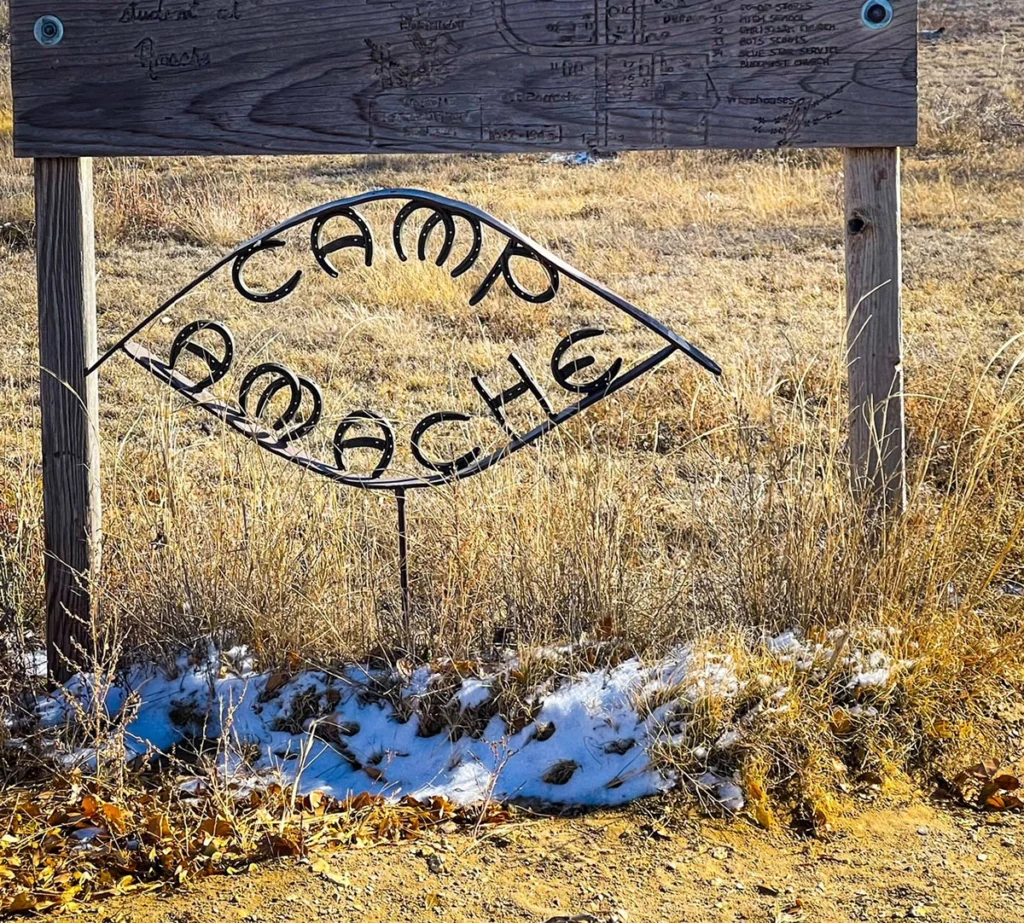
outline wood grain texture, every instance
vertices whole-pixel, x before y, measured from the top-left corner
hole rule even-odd
[[[903,509],[906,499],[904,388],[902,319],[900,158],[897,148],[847,150],[845,155],[846,265],[851,462],[854,487],[858,492],[873,495],[892,511]]]
[[[503,151],[909,145],[915,143],[917,106],[917,0],[893,0],[894,18],[885,29],[871,30],[861,21],[862,0],[301,0],[11,0],[15,143],[18,156]],[[59,15],[66,29],[61,44],[44,48],[33,38],[33,25],[41,14]]]
[[[96,357],[96,324],[92,168],[88,159],[39,159],[35,163],[35,185],[41,389],[48,667],[51,679],[60,682],[69,676],[69,664],[80,663],[91,648],[91,583],[99,564],[100,510],[97,376],[84,373]]]

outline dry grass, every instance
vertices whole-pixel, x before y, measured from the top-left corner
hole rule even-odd
[[[749,690],[787,686],[790,709],[759,717],[759,743],[727,757],[749,785],[817,811],[840,791],[844,773],[901,776],[986,756],[1011,757],[996,703],[1022,686],[1021,597],[1005,591],[1024,579],[1021,549],[1024,399],[1018,367],[1024,275],[1020,254],[1024,176],[1023,35],[999,4],[985,4],[988,27],[923,50],[922,145],[905,160],[907,382],[913,485],[908,514],[883,530],[865,520],[846,483],[840,158],[834,153],[635,154],[597,168],[570,170],[527,157],[268,158],[97,162],[101,343],[112,339],[240,240],[311,205],[378,185],[420,186],[462,198],[507,219],[707,349],[727,370],[720,384],[679,360],[592,411],[542,446],[458,487],[416,495],[410,500],[415,638],[404,637],[399,616],[392,502],[334,488],[276,462],[183,409],[123,357],[110,361],[101,374],[105,535],[101,607],[128,656],[161,656],[202,639],[249,644],[262,668],[293,658],[319,664],[404,645],[418,657],[488,658],[499,635],[527,648],[541,642],[615,637],[623,648],[653,655],[683,641],[733,656]],[[392,412],[405,429],[426,410],[477,405],[467,379],[474,370],[499,370],[511,345],[538,370],[567,326],[598,318],[613,324],[623,354],[639,355],[649,343],[633,329],[579,298],[533,307],[496,300],[476,313],[442,273],[391,261],[384,274],[309,287],[284,315],[236,309],[209,294],[194,306],[229,321],[245,356],[282,360],[326,385],[332,422],[359,405]],[[11,158],[8,86],[0,73],[0,441],[0,633],[18,643],[39,628],[42,592],[30,167]],[[793,627],[819,638],[835,628],[891,630],[878,645],[916,667],[870,695],[877,709],[867,720],[836,719],[850,704],[844,675],[763,677],[763,637]],[[737,717],[706,701],[686,755],[665,754],[687,769],[695,747],[715,764],[714,739]],[[945,4],[931,3],[925,20],[960,22]],[[158,343],[193,318],[176,310]],[[18,710],[13,690],[0,708]]]

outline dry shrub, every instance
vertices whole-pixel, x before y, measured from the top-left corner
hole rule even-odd
[[[7,750],[7,741],[34,724],[34,695],[40,691],[41,683],[32,665],[40,662],[41,648],[38,624],[31,614],[40,612],[43,604],[42,589],[41,495],[38,482],[24,467],[9,462],[0,466],[0,784],[23,771],[18,753]]]
[[[846,485],[840,397],[816,411],[818,442],[795,443],[784,436],[784,427],[809,411],[799,402],[762,420],[738,419],[733,450],[746,472],[731,484],[728,495],[703,504],[705,529],[714,536],[700,596],[708,612],[697,650],[730,655],[743,693],[724,703],[713,695],[685,699],[685,738],[659,749],[658,757],[691,777],[704,770],[742,775],[755,812],[770,812],[770,803],[789,805],[818,830],[827,825],[842,794],[896,779],[923,781],[940,772],[950,777],[984,756],[1011,763],[1019,757],[1013,743],[1020,726],[1004,721],[1002,702],[1022,687],[1024,660],[1021,655],[1024,572],[1021,465],[1024,460],[1024,402],[1018,380],[993,381],[994,360],[987,367],[960,366],[943,392],[919,401],[909,502],[905,515],[880,522],[853,499]],[[806,639],[824,645],[824,659],[812,669],[799,670],[762,646],[762,638],[795,625]],[[889,672],[880,684],[857,684],[858,651],[879,651]],[[717,742],[731,727],[743,735],[739,744],[723,747]]]

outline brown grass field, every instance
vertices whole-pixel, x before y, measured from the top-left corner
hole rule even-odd
[[[679,357],[579,418],[540,446],[454,488],[414,493],[409,501],[414,637],[401,631],[392,501],[322,482],[268,457],[176,399],[121,355],[100,373],[104,532],[99,631],[105,660],[163,657],[211,637],[224,648],[247,643],[262,670],[286,663],[330,664],[400,647],[415,658],[487,661],[502,631],[520,644],[608,641],[598,656],[655,655],[681,643],[733,654],[742,678],[762,675],[764,638],[791,627],[817,638],[838,626],[854,639],[874,628],[887,629],[886,652],[916,664],[871,695],[878,712],[852,728],[833,719],[842,674],[792,687],[793,708],[772,718],[739,760],[749,793],[812,821],[841,813],[855,777],[918,785],[986,758],[1010,766],[1021,758],[1024,675],[1024,370],[1024,16],[1016,0],[922,0],[922,26],[947,32],[921,49],[921,142],[903,160],[906,373],[911,487],[907,514],[880,530],[866,520],[848,486],[840,152],[635,153],[587,169],[553,165],[536,156],[145,159],[96,161],[100,349],[236,244],[308,207],[378,186],[420,187],[475,204],[522,230],[701,346],[726,370],[719,381]],[[652,343],[629,322],[578,296],[534,306],[496,295],[477,310],[465,304],[469,289],[427,264],[390,257],[377,272],[314,282],[275,310],[220,301],[216,289],[151,333],[159,345],[195,316],[227,319],[247,361],[280,360],[324,384],[328,432],[351,408],[370,407],[393,415],[401,444],[415,421],[432,409],[480,409],[468,379],[479,372],[498,382],[510,348],[542,371],[558,338],[583,323],[605,323],[621,356],[640,356]],[[12,663],[41,631],[41,500],[31,163],[13,159],[4,7],[0,6],[0,575],[0,636]],[[691,745],[717,738],[722,703],[709,702]],[[0,710],[16,708],[22,683],[12,665]],[[663,755],[687,765],[692,753]]]

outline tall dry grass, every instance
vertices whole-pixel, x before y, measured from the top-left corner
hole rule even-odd
[[[691,438],[647,452],[599,440],[584,426],[473,481],[410,498],[414,637],[406,637],[400,616],[393,501],[324,484],[265,457],[243,440],[223,443],[211,464],[196,464],[197,448],[185,439],[186,418],[169,399],[155,404],[130,438],[107,450],[107,512],[101,611],[114,621],[125,660],[170,659],[185,645],[249,645],[262,669],[286,663],[331,664],[377,653],[486,662],[511,641],[525,652],[540,644],[606,641],[598,662],[634,653],[653,658],[682,643],[708,654],[728,655],[745,691],[738,702],[700,694],[689,705],[688,742],[658,755],[687,769],[698,751],[704,768],[742,771],[752,789],[813,805],[828,804],[844,777],[918,778],[984,757],[1013,755],[997,705],[1024,680],[1022,649],[1024,396],[1016,382],[994,382],[989,368],[964,363],[944,392],[914,398],[915,453],[907,514],[886,522],[872,520],[848,488],[841,356],[820,371],[826,391],[808,395],[800,381],[780,376],[764,391],[728,378],[694,405]],[[39,601],[38,489],[33,472],[23,471],[4,485],[9,507],[2,537],[9,625],[30,623]],[[911,662],[877,689],[850,691],[851,665],[804,674],[766,654],[764,640],[789,628],[827,644],[882,651],[895,663]],[[768,698],[783,689],[788,708],[760,715],[747,745],[726,751],[715,744],[754,697]],[[625,398],[605,424],[616,437],[643,413],[644,393]],[[860,718],[838,719],[856,705]]]

